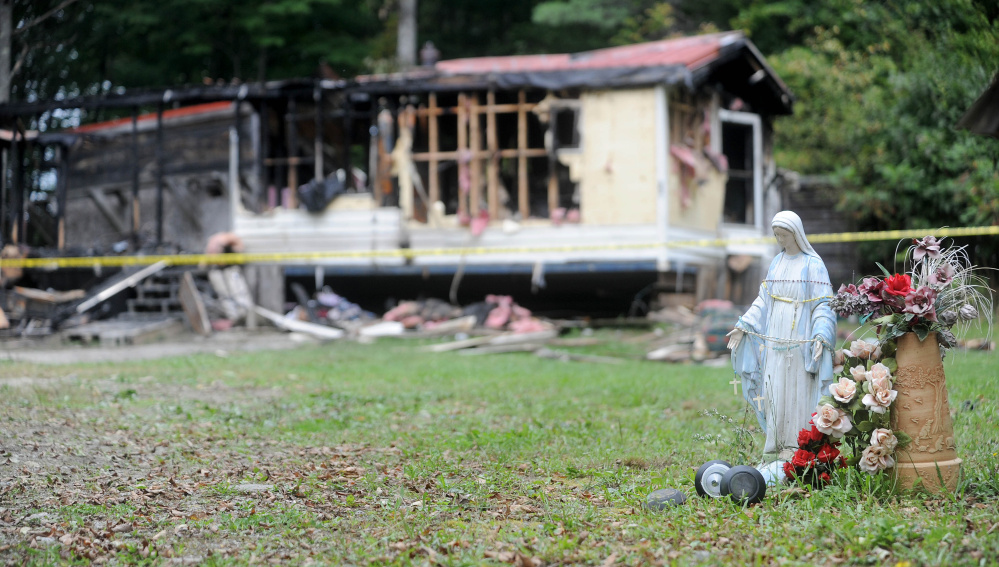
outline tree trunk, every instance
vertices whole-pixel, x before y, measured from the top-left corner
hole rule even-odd
[[[12,34],[13,0],[0,0],[0,105],[9,102],[10,96],[11,72]]]
[[[417,47],[417,0],[399,0],[399,15],[397,37],[397,56],[398,64],[401,70],[411,69],[416,65]]]

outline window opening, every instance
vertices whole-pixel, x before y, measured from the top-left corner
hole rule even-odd
[[[729,166],[723,210],[723,222],[738,224],[753,224],[755,219],[754,186],[755,188],[754,137],[753,125],[722,121],[722,150],[728,161]]]

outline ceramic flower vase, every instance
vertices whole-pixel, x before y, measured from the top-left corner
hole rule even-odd
[[[898,366],[894,387],[899,393],[891,412],[891,428],[896,431],[902,430],[913,439],[905,449],[896,452],[896,474],[899,489],[911,489],[917,486],[932,492],[955,491],[960,475],[961,459],[957,458],[944,370],[935,333],[931,333],[921,342],[914,333],[908,333],[897,339],[896,359]]]

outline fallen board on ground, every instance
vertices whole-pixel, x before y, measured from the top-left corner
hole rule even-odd
[[[65,340],[105,346],[123,346],[143,344],[158,341],[179,334],[183,329],[182,323],[176,318],[138,320],[120,320],[100,321],[83,325],[69,329],[62,333]]]

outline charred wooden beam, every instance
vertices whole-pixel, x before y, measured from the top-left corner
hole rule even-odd
[[[95,188],[91,188],[86,192],[98,209],[119,235],[128,235],[129,231],[127,226],[118,215],[113,205],[111,204],[103,190]]]
[[[470,173],[471,185],[469,195],[469,212],[473,218],[479,215],[481,203],[482,161],[478,158],[472,157],[470,164]],[[481,137],[479,115],[479,108],[478,93],[473,93],[470,98],[469,147],[474,157],[479,153],[481,146]]]
[[[439,162],[436,155],[439,149],[438,115],[433,111],[437,110],[437,93],[430,92],[429,98],[428,147],[431,157],[429,157],[428,172],[429,198],[430,207],[440,199],[440,187],[438,166]],[[414,162],[417,156],[414,152]]]
[[[23,237],[22,220],[23,222],[24,170],[23,156],[24,150],[23,136],[19,141],[19,129],[15,126],[11,144],[12,154],[12,174],[10,220],[10,241],[17,244]]]
[[[487,165],[487,202],[489,218],[493,221],[499,217],[499,154],[495,106],[495,91],[490,89],[487,93],[486,132],[486,139],[488,159]]]
[[[165,159],[163,146],[164,142],[163,124],[164,102],[162,101],[158,104],[157,115],[156,148],[156,194],[155,216],[156,214],[156,246],[163,245],[164,227],[164,205],[163,201],[164,189],[164,163]]]
[[[518,93],[518,144],[517,148],[518,152],[517,156],[518,162],[518,209],[522,219],[527,219],[530,215],[528,184],[527,155],[526,155],[528,143],[527,128],[527,116],[528,106],[526,103],[526,93],[522,88]]]

